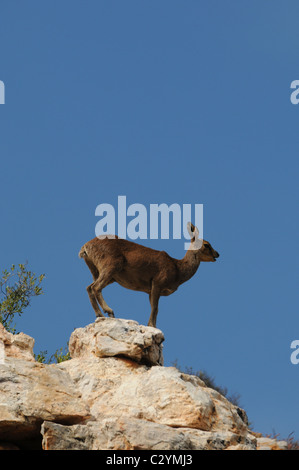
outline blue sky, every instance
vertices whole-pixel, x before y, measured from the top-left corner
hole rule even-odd
[[[84,262],[77,257],[80,247],[95,235],[95,208],[102,203],[117,205],[117,196],[126,195],[128,204],[204,204],[204,236],[221,255],[217,263],[203,263],[194,277],[171,296],[161,299],[157,325],[165,334],[164,354],[166,366],[177,360],[180,365],[205,370],[215,377],[216,382],[241,395],[241,404],[246,410],[255,430],[264,433],[280,433],[283,438],[293,431],[299,439],[298,379],[299,367],[290,362],[290,343],[298,338],[298,193],[299,107],[290,103],[290,83],[298,78],[299,6],[297,1],[255,0],[248,2],[233,0],[140,2],[135,0],[106,2],[97,0],[52,2],[2,0],[0,19],[0,78],[5,84],[6,104],[0,106],[0,166],[1,269],[27,260],[33,272],[46,274],[44,286],[45,295],[33,300],[32,305],[18,321],[17,328],[36,338],[35,351],[46,350],[50,353],[65,345],[72,331],[95,320],[85,289],[92,279]],[[147,295],[126,290],[115,284],[105,288],[104,297],[118,317],[134,319],[146,325],[151,311]],[[167,251],[172,257],[181,258],[185,254],[183,240],[143,240],[142,244]]]

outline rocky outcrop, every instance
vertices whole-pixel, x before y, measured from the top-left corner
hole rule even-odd
[[[246,413],[213,389],[208,388],[198,377],[182,373],[174,367],[163,367],[163,333],[158,329],[141,325],[134,321],[109,318],[99,318],[93,323],[72,333],[69,344],[71,359],[59,364],[42,364],[35,361],[32,353],[34,340],[24,334],[12,335],[0,327],[0,345],[4,351],[4,359],[0,365],[0,449],[26,449],[42,448],[46,450],[132,450],[141,449],[164,450],[201,450],[206,449],[253,450],[257,448],[257,438],[248,430]]]
[[[23,446],[38,446],[40,439],[40,428],[43,421],[48,420],[68,424],[80,423],[90,418],[88,408],[81,398],[69,375],[52,365],[47,365],[34,361],[33,350],[34,340],[23,333],[16,335],[9,334],[0,324],[0,342],[2,349],[4,346],[4,359],[0,365],[0,447],[9,442],[17,445],[21,442]]]
[[[33,351],[34,343],[34,339],[29,336],[22,333],[14,335],[5,330],[2,324],[0,322],[0,354],[1,352],[0,360],[2,360],[2,354],[7,358],[21,359],[34,362],[35,361]]]
[[[140,363],[151,365],[163,365],[162,344],[164,340],[164,336],[162,332],[155,328],[143,326],[132,320],[123,320],[103,317],[97,319],[95,323],[89,325],[84,328],[77,329],[72,333],[69,344],[70,353],[72,358],[81,358],[85,357],[89,358],[119,357],[126,357]]]

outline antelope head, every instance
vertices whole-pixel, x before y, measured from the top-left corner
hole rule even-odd
[[[188,232],[191,238],[191,244],[189,249],[197,251],[201,262],[215,262],[218,257],[220,256],[218,252],[214,250],[210,243],[207,241],[199,238],[199,232],[198,228],[194,226],[190,221],[187,225]]]

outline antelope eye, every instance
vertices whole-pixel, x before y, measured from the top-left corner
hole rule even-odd
[[[209,248],[209,245],[208,244],[204,244],[205,249],[206,248]]]

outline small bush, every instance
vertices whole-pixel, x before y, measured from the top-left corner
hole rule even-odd
[[[70,359],[70,354],[68,351],[68,345],[67,347],[56,350],[56,352],[49,357],[47,357],[48,353],[47,351],[42,351],[38,354],[37,355],[35,354],[34,356],[37,362],[44,363],[48,364],[59,363],[66,361]]]
[[[45,276],[44,274],[37,276],[31,271],[27,270],[27,263],[24,264],[19,264],[17,269],[16,265],[12,265],[9,271],[7,270],[2,271],[2,275],[0,278],[0,323],[2,323],[6,330],[14,334],[16,333],[16,328],[12,323],[16,314],[17,315],[21,316],[25,308],[29,307],[32,297],[43,295],[41,284]]]

